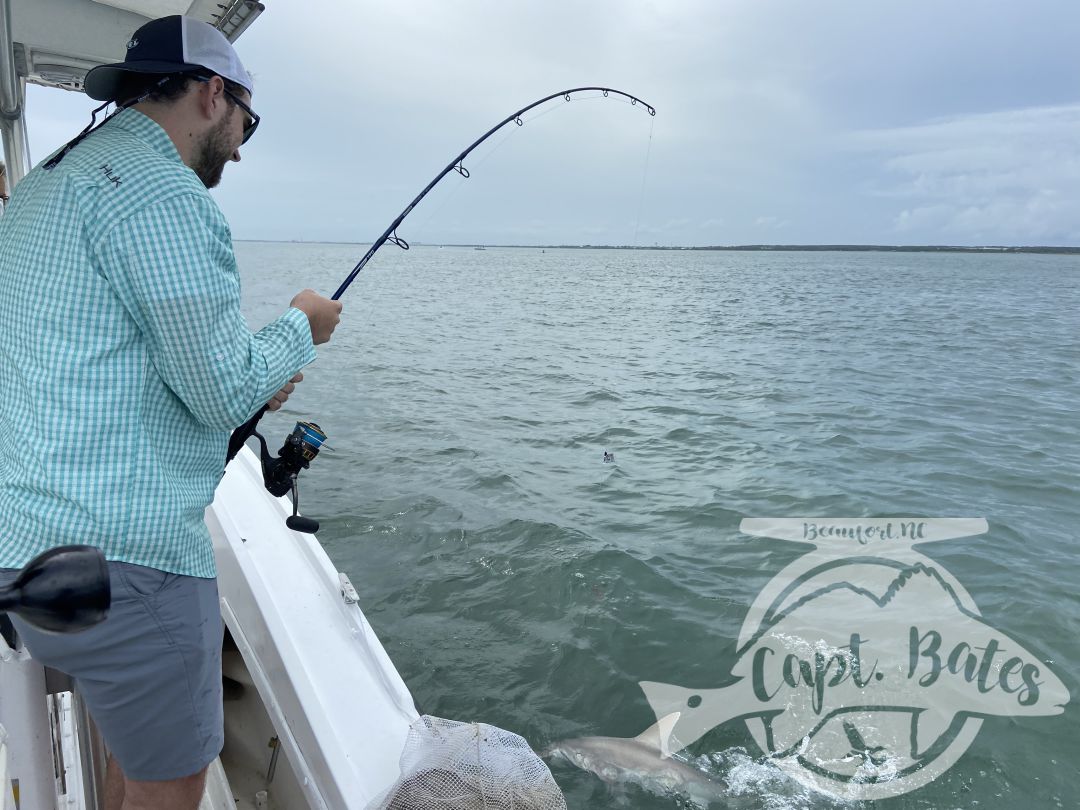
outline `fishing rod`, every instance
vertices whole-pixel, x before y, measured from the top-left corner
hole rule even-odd
[[[299,500],[297,478],[301,470],[307,468],[318,453],[327,436],[314,422],[298,422],[287,438],[276,458],[270,455],[265,439],[256,429],[259,421],[268,409],[265,405],[250,419],[234,431],[230,439],[226,464],[232,460],[250,437],[255,436],[259,441],[264,484],[269,492],[278,497],[292,492],[293,514],[285,521],[289,527],[297,531],[312,533],[318,530],[318,521],[298,515]],[[512,113],[490,129],[447,164],[402,211],[372,245],[333,294],[330,300],[338,300],[379,249],[388,242],[404,250],[410,249],[409,243],[396,232],[401,223],[439,182],[453,170],[466,179],[471,175],[463,162],[473,151],[497,132],[512,122],[519,127],[525,125],[521,115],[560,96],[568,103],[574,93],[599,91],[605,99],[613,94],[628,99],[632,106],[640,105],[652,116],[656,116],[656,109],[637,97],[625,92],[611,88],[590,86],[573,88],[546,96]]]
[[[332,296],[332,300],[338,300],[375,253],[388,241],[405,250],[409,250],[409,244],[396,234],[396,229],[415,207],[450,171],[456,171],[466,179],[470,177],[469,171],[463,164],[464,159],[473,151],[490,137],[512,121],[518,126],[524,126],[521,116],[530,110],[560,96],[569,103],[572,94],[587,91],[601,91],[604,97],[614,94],[630,99],[631,105],[642,104],[651,116],[655,116],[656,112],[655,108],[635,96],[612,88],[594,87],[580,87],[549,95],[511,114],[490,129],[452,160],[406,207],[373,244]]]

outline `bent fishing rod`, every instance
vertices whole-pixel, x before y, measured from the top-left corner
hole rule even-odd
[[[306,469],[322,447],[327,435],[314,422],[298,422],[276,457],[270,455],[266,441],[255,429],[268,408],[264,406],[250,419],[234,431],[230,439],[226,464],[232,460],[251,436],[258,437],[265,488],[277,497],[292,493],[293,515],[286,520],[288,527],[298,531],[312,533],[318,530],[318,521],[298,515],[299,500],[297,478],[302,469]],[[519,127],[524,125],[523,114],[560,96],[568,103],[576,92],[600,91],[605,99],[613,94],[626,99],[634,106],[640,105],[652,116],[656,116],[656,109],[637,97],[619,90],[603,87],[578,87],[546,96],[512,113],[490,129],[447,164],[402,211],[371,246],[330,298],[337,301],[379,249],[388,242],[408,251],[409,243],[397,234],[397,229],[405,219],[436,185],[453,170],[466,179],[471,175],[463,162],[472,152],[497,132],[512,122]]]
[[[466,179],[471,175],[462,162],[472,152],[494,134],[513,121],[519,127],[525,125],[521,116],[536,107],[561,96],[565,101],[570,102],[572,94],[587,91],[601,91],[604,97],[614,94],[627,98],[632,105],[642,104],[652,117],[656,115],[655,108],[636,97],[627,93],[609,88],[595,87],[580,87],[547,96],[511,114],[490,129],[452,160],[406,207],[373,244],[332,296],[332,300],[338,300],[359,273],[381,247],[388,241],[406,250],[410,249],[408,243],[396,234],[396,229],[415,207],[450,171],[456,171]]]

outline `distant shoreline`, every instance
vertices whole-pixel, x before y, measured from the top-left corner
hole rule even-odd
[[[428,243],[412,242],[414,246],[466,248],[499,248],[553,250],[636,250],[659,251],[738,251],[807,252],[876,252],[1014,254],[1019,253],[1073,255],[1080,255],[1080,247],[1056,246],[970,246],[924,245],[771,245],[762,244],[693,246],[649,246],[572,244],[548,245],[489,244],[471,243]],[[237,239],[236,242],[274,242],[304,244],[341,244],[370,245],[370,242],[343,242],[308,240],[279,240]]]
[[[823,252],[941,252],[964,253],[1032,253],[1055,254],[1080,254],[1080,247],[1054,246],[1001,246],[869,245],[751,245],[713,246],[652,246],[584,245],[485,245],[486,248],[576,249],[658,250],[693,251],[761,251],[786,252],[802,251]],[[452,245],[446,247],[481,247],[472,244]]]

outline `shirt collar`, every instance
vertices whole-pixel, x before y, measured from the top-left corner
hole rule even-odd
[[[176,147],[172,140],[162,127],[149,117],[139,111],[132,108],[119,111],[111,120],[110,125],[125,130],[144,142],[166,157],[170,157],[180,161],[182,160]]]

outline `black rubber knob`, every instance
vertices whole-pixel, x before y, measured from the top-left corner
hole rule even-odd
[[[30,561],[10,586],[0,589],[0,611],[14,612],[39,629],[55,633],[78,632],[105,620],[111,602],[110,579],[105,558],[100,549],[90,546],[72,545],[50,549]]]
[[[319,528],[319,524],[317,520],[299,515],[294,515],[286,518],[286,524],[288,528],[298,532],[313,534],[317,532]]]

